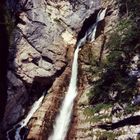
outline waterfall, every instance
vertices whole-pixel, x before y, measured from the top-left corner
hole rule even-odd
[[[13,127],[13,128],[8,131],[7,132],[7,139],[10,140],[9,135],[9,133],[16,129],[15,135],[14,139],[17,140],[23,140],[24,138],[25,137],[22,138],[20,134],[22,128],[25,128],[32,117],[33,115],[37,110],[40,106],[45,96],[45,91],[42,96],[36,101],[34,103],[31,108],[31,109],[25,119],[24,119],[20,122],[14,126]]]
[[[98,22],[104,19],[106,13],[107,7],[106,9],[99,11],[96,21],[85,33],[84,37],[79,40],[76,45],[77,47],[74,54],[74,58],[72,66],[72,73],[71,77],[70,82],[67,93],[62,104],[61,109],[60,107],[60,112],[56,118],[55,125],[54,123],[54,128],[53,132],[49,138],[49,140],[65,140],[69,126],[70,120],[71,122],[71,117],[73,108],[74,100],[77,94],[77,80],[78,62],[78,56],[79,48],[85,44],[87,40],[92,41],[96,40],[95,39],[96,32],[98,24]]]
[[[96,22],[87,30],[87,40],[91,42],[95,41],[97,28],[99,22],[103,20],[104,20],[107,9],[106,7],[104,10],[100,10],[97,16]]]
[[[64,140],[66,136],[69,126],[69,124],[71,120],[71,116],[73,107],[73,103],[75,98],[77,94],[77,78],[78,62],[78,56],[79,48],[78,46],[76,50],[75,50],[73,63],[72,66],[72,73],[70,82],[67,93],[65,97],[60,110],[60,114],[57,116],[56,121],[54,126],[54,130],[53,134],[49,137],[49,140]]]

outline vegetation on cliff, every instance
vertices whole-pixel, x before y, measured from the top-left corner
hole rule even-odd
[[[140,108],[139,104],[140,102],[134,103],[134,98],[139,96],[140,91],[139,90],[139,76],[140,66],[139,62],[140,46],[140,41],[139,37],[140,35],[140,31],[139,22],[140,24],[139,15],[140,11],[139,6],[140,8],[139,0],[131,1],[133,0],[126,0],[124,1],[117,1],[119,8],[119,18],[118,22],[115,27],[111,32],[104,40],[103,47],[100,48],[100,53],[99,50],[97,55],[97,51],[86,53],[88,54],[90,53],[89,57],[90,65],[90,71],[94,77],[91,82],[92,87],[87,94],[89,98],[90,105],[85,107],[83,113],[86,117],[86,121],[91,123],[94,128],[98,127],[100,132],[96,131],[91,135],[95,136],[100,139],[109,139],[111,140],[122,135],[126,135],[126,130],[123,129],[124,126],[130,126],[139,124],[139,122],[135,119],[140,116],[132,117]],[[137,74],[132,74],[133,68],[134,64],[136,69]],[[136,63],[134,59],[135,58],[139,60]],[[106,37],[106,34],[102,35]]]
[[[95,81],[94,83],[94,87],[91,92],[92,96],[91,98],[91,102],[92,104],[101,102],[106,103],[110,102],[111,103],[119,102],[120,103],[126,103],[131,102],[133,96],[137,95],[139,92],[137,88],[137,76],[130,76],[131,68],[132,62],[133,64],[133,59],[136,55],[140,53],[140,42],[139,38],[140,34],[139,19],[139,12],[140,14],[139,4],[138,0],[132,2],[132,0],[125,0],[127,1],[120,2],[120,11],[122,14],[121,10],[125,5],[125,14],[119,16],[121,17],[119,22],[111,35],[108,41],[105,45],[105,49],[109,52],[106,58],[102,60],[102,61],[98,67],[98,69],[93,71],[96,74],[101,74],[97,76],[100,76],[99,80]],[[138,70],[139,68],[139,64],[137,64]]]
[[[90,53],[89,60],[91,76],[92,77],[90,82],[91,88],[89,89],[87,94],[89,98],[90,105],[82,104],[83,108],[83,113],[85,117],[86,122],[91,124],[94,132],[91,132],[92,137],[96,136],[97,139],[102,140],[112,140],[117,137],[126,135],[129,136],[134,133],[133,127],[131,133],[127,127],[135,126],[137,130],[137,124],[139,127],[139,116],[140,104],[139,106],[140,100],[136,103],[132,102],[139,96],[140,92],[139,85],[140,85],[139,81],[140,63],[139,59],[140,49],[140,38],[139,40],[140,32],[140,27],[139,25],[140,21],[139,16],[140,18],[140,8],[139,10],[140,5],[139,0],[116,0],[119,10],[119,16],[118,23],[116,23],[115,27],[111,30],[109,35],[104,33],[101,37],[97,38],[95,44],[92,46],[88,44],[87,45],[90,49],[94,48],[94,50],[99,49],[101,50],[92,52],[91,50],[88,54],[86,51],[86,57]],[[100,42],[101,39],[104,45],[100,48],[95,48],[96,44]],[[133,70],[137,73],[132,74]],[[123,136],[122,139],[126,139]],[[107,28],[108,26],[104,27]]]

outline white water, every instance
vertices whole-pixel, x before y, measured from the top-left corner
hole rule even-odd
[[[100,11],[97,17],[97,22],[102,21],[105,17],[105,13],[106,15],[107,8],[105,8],[105,9]]]
[[[73,63],[72,68],[72,73],[70,82],[68,90],[61,107],[60,114],[57,116],[56,121],[54,126],[54,130],[53,134],[49,137],[49,140],[64,140],[66,136],[69,126],[69,125],[71,118],[72,111],[73,107],[73,103],[75,98],[77,94],[77,78],[78,62],[78,57],[79,47],[77,47],[77,49],[75,51]]]
[[[16,128],[16,126],[18,126],[19,124],[20,127],[16,129],[15,138],[14,136],[15,140],[22,140],[20,134],[21,129],[26,126],[32,117],[33,115],[37,110],[40,106],[45,96],[45,91],[42,96],[36,101],[34,103],[31,108],[31,109],[25,119],[24,119],[20,122],[14,126],[13,127],[13,128],[8,131],[7,132],[7,139],[10,140],[9,135],[10,132]]]
[[[82,46],[86,43],[87,39],[90,43],[91,42],[95,41],[96,32],[97,30],[98,22],[102,21],[103,20],[104,20],[107,9],[106,7],[104,10],[100,10],[97,16],[96,22],[92,25],[91,24],[91,28],[90,26],[89,28],[86,32],[83,38],[81,38],[77,44],[77,47],[80,47]]]
[[[95,39],[95,38],[98,22],[104,19],[105,15],[107,9],[106,9],[99,11],[97,18],[96,23],[89,28],[85,34],[85,36],[78,41],[80,42],[77,42],[77,47],[74,54],[74,58],[72,68],[72,73],[70,82],[68,90],[61,107],[59,115],[56,117],[56,121],[54,126],[54,130],[52,134],[49,138],[49,140],[65,140],[69,126],[69,124],[71,120],[71,116],[73,108],[74,100],[77,94],[77,79],[78,61],[78,56],[79,48],[85,44],[87,40],[88,37],[90,37],[90,41],[96,40]]]
[[[91,42],[95,41],[95,38],[98,24],[100,21],[104,20],[107,9],[106,7],[104,10],[100,10],[97,16],[97,18],[95,24],[92,25],[87,32],[89,33],[87,33],[88,37],[87,35],[89,41]]]

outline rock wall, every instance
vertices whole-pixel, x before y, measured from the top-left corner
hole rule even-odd
[[[70,66],[72,59],[78,32],[80,31],[84,21],[97,9],[100,7],[100,0],[91,1],[93,0],[81,0],[77,1],[69,0],[62,1],[46,0],[20,0],[22,1],[14,0],[7,0],[7,4],[11,13],[11,22],[14,26],[13,30],[10,41],[11,44],[9,50],[9,67],[7,76],[8,80],[8,93],[7,102],[2,125],[3,126],[2,131],[10,128],[14,124],[18,122],[27,112],[30,106],[34,101],[34,100],[40,96],[45,89],[49,92],[41,107],[35,115],[36,120],[31,121],[29,125],[30,129],[28,138],[41,139],[46,139],[49,134],[45,134],[46,131],[51,132],[53,122],[61,101],[64,95],[62,91],[66,91],[66,87],[68,86],[68,80],[65,85],[65,81],[66,77],[70,77]],[[65,89],[58,93],[62,88],[63,85]],[[39,126],[43,124],[43,128]],[[38,132],[36,136],[34,132]],[[59,77],[61,82],[58,82]],[[42,115],[40,117],[40,111]],[[49,121],[51,123],[46,123]]]
[[[104,22],[102,22],[99,29],[97,29],[97,37],[95,41],[91,43],[87,43],[82,49],[80,52],[79,61],[79,84],[83,86],[82,91],[81,89],[80,94],[77,98],[77,102],[76,100],[74,111],[72,123],[70,129],[67,140],[95,140],[99,138],[95,136],[97,130],[95,127],[92,127],[97,124],[91,122],[87,120],[91,118],[88,118],[84,113],[84,110],[89,107],[90,107],[88,94],[93,84],[99,77],[94,74],[92,70],[96,69],[95,65],[99,66],[103,58],[107,56],[107,51],[104,47],[108,40],[113,29],[118,21],[119,15],[118,6],[116,2],[116,1],[109,1],[105,2],[102,2],[101,4],[103,8],[109,7],[108,8]],[[84,85],[81,84],[85,83],[84,84]],[[92,120],[92,115],[91,117]]]
[[[114,0],[110,1],[105,1],[101,3],[102,7],[108,7],[108,8],[104,23],[100,23],[103,25],[102,31],[101,29],[97,29],[97,37],[95,41],[91,43],[87,43],[80,52],[79,63],[79,84],[83,86],[82,90],[79,93],[81,94],[77,98],[74,109],[73,119],[72,119],[70,128],[69,133],[67,139],[70,140],[114,140],[114,139],[118,140],[139,139],[139,131],[140,133],[139,124],[139,120],[140,112],[138,107],[134,106],[135,110],[132,110],[129,108],[132,112],[127,115],[127,113],[121,113],[124,115],[120,115],[119,113],[125,111],[125,107],[122,107],[128,105],[124,103],[117,103],[113,104],[113,107],[109,107],[106,110],[105,107],[97,106],[96,102],[95,100],[95,104],[89,104],[89,100],[92,90],[91,90],[94,86],[97,80],[101,77],[100,73],[97,69],[99,75],[97,75],[96,70],[105,59],[109,52],[107,45],[109,38],[111,38],[110,34],[111,35],[121,19],[127,19],[127,15],[123,16],[123,12],[124,8],[121,12],[119,7],[123,6],[117,1]],[[100,105],[104,105],[104,102],[99,102]],[[101,110],[96,112],[95,107],[98,111],[99,107]],[[139,83],[137,87],[139,89]],[[115,113],[112,111],[116,111]],[[139,82],[139,77],[138,80]]]
[[[132,138],[136,138],[136,134],[139,130],[139,125],[135,126],[135,120],[140,118],[139,112],[135,112],[133,117],[129,116],[124,116],[120,118],[113,116],[111,118],[114,125],[107,125],[105,130],[97,128],[98,123],[93,121],[93,117],[97,119],[102,115],[108,115],[112,113],[112,108],[108,108],[108,110],[103,109],[99,112],[91,115],[85,115],[85,110],[91,108],[87,94],[89,94],[94,82],[98,80],[101,76],[94,73],[97,68],[107,56],[109,50],[105,46],[109,40],[110,36],[118,22],[119,16],[124,14],[128,10],[122,8],[124,5],[120,8],[116,0],[111,1],[107,0],[102,1],[98,0],[39,0],[7,0],[7,5],[10,12],[10,19],[8,24],[8,28],[12,29],[12,34],[4,39],[8,38],[10,42],[8,62],[8,69],[6,64],[7,60],[3,57],[7,58],[8,52],[8,40],[4,40],[7,44],[5,50],[1,51],[0,68],[0,78],[3,78],[0,82],[0,86],[5,88],[3,93],[1,95],[3,101],[0,103],[2,107],[0,115],[1,115],[0,119],[3,119],[0,128],[0,140],[3,133],[5,138],[5,132],[22,119],[27,113],[33,103],[43,92],[45,89],[47,94],[41,106],[33,116],[28,125],[28,133],[27,140],[47,140],[53,129],[53,124],[57,114],[59,113],[59,109],[68,87],[71,73],[71,67],[76,41],[82,37],[89,26],[95,22],[98,11],[102,8],[107,8],[107,11],[105,19],[97,29],[96,40],[91,43],[86,43],[84,47],[80,49],[79,60],[78,85],[78,95],[75,102],[74,111],[67,138],[69,140],[85,140],[108,139],[106,138],[114,139],[114,135],[119,139],[128,139],[131,133]],[[129,126],[121,127],[114,130],[110,130],[116,125],[121,125],[115,122],[130,123],[132,119],[133,126]],[[103,122],[110,122],[110,118],[102,118]],[[119,104],[115,104],[114,107],[121,110],[122,108]],[[0,14],[0,21],[4,19],[3,14]],[[2,50],[4,45],[1,46],[1,36],[0,38],[0,47]],[[0,12],[1,13],[5,10],[3,8]],[[100,137],[104,132],[105,136]],[[8,82],[6,81],[6,74],[7,76]],[[5,85],[1,84],[3,80]],[[87,113],[91,113],[89,109]],[[2,35],[7,36],[7,33]]]

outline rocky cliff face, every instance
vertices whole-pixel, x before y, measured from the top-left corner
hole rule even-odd
[[[93,14],[95,9],[99,8],[101,2],[97,1],[93,1],[89,0],[85,1],[50,1],[52,0],[47,1],[43,0],[39,1],[35,0],[24,0],[20,1],[8,0],[7,4],[9,8],[11,16],[11,24],[15,26],[10,26],[13,30],[10,41],[11,43],[9,50],[9,67],[7,75],[8,81],[8,91],[7,104],[5,110],[3,121],[3,126],[4,130],[9,128],[24,116],[32,103],[42,94],[43,90],[49,90],[46,98],[40,109],[43,114],[42,114],[40,118],[40,110],[37,116],[38,119],[33,121],[34,122],[30,124],[31,130],[29,134],[29,139],[33,137],[36,139],[41,139],[37,136],[40,131],[40,127],[36,128],[35,126],[39,123],[39,127],[46,120],[51,122],[46,127],[48,132],[51,130],[54,118],[54,116],[58,110],[60,102],[63,97],[63,93],[61,94],[57,91],[60,91],[63,85],[66,89],[65,79],[69,79],[70,73],[70,66],[76,41],[77,35],[81,28],[83,23],[86,18]],[[61,83],[59,79],[63,79]],[[50,109],[53,111],[50,114]],[[33,135],[37,132],[35,131],[39,132],[35,135]],[[58,103],[57,105],[56,100]],[[49,116],[50,118],[46,117]]]
[[[79,59],[78,88],[78,96],[75,102],[74,111],[67,139],[72,140],[96,140],[111,139],[109,140],[118,139],[127,139],[129,137],[128,133],[135,134],[138,129],[138,124],[135,132],[133,125],[117,128],[111,128],[115,126],[107,125],[108,130],[100,128],[98,127],[106,122],[111,123],[115,123],[128,118],[130,114],[127,115],[123,113],[123,115],[118,117],[119,114],[111,116],[116,107],[119,113],[124,112],[124,108],[127,104],[120,105],[120,103],[113,102],[113,106],[108,105],[104,107],[100,106],[100,103],[105,101],[99,100],[99,105],[93,102],[93,97],[90,101],[90,95],[96,83],[106,71],[103,64],[107,65],[107,58],[109,55],[110,50],[106,47],[120,19],[128,17],[127,12],[127,5],[123,4],[119,5],[119,1],[114,0],[110,1],[90,0],[80,0],[76,1],[72,0],[39,0],[7,0],[7,4],[11,15],[10,28],[13,29],[10,40],[9,55],[8,59],[9,61],[9,66],[7,74],[8,83],[7,98],[7,103],[5,109],[3,120],[1,124],[1,132],[4,132],[9,129],[23,118],[27,113],[34,101],[40,97],[44,90],[46,90],[46,96],[41,106],[33,116],[28,125],[29,129],[27,139],[46,140],[52,131],[54,121],[58,112],[68,86],[71,72],[71,64],[76,42],[96,19],[97,14],[100,8],[107,8],[105,20],[101,22],[96,34],[96,40],[91,43],[86,43],[84,47],[81,49]],[[112,100],[116,97],[113,90],[110,94]],[[135,110],[135,112],[134,117],[140,116],[138,110]],[[97,110],[93,110],[95,106]],[[124,11],[122,7],[126,8]],[[136,138],[136,136],[130,138]]]
[[[81,140],[91,140],[98,139],[95,134],[96,134],[95,128],[93,126],[96,124],[93,122],[89,120],[92,119],[92,116],[86,116],[85,112],[86,108],[90,107],[88,95],[94,83],[99,77],[94,74],[92,70],[96,70],[96,66],[100,65],[101,61],[105,58],[107,54],[107,50],[105,49],[105,45],[110,35],[118,20],[119,16],[118,5],[114,2],[116,1],[112,1],[108,3],[106,2],[101,4],[104,8],[108,7],[108,8],[105,19],[101,24],[100,28],[97,31],[97,35],[96,41],[91,43],[87,43],[82,49],[80,53],[79,59],[80,69],[79,67],[80,72],[79,81],[80,86],[83,82],[84,83],[83,88],[79,97],[77,97],[77,99],[74,111],[74,117],[72,122],[71,129],[69,133],[68,138],[70,140],[74,139]]]
[[[105,7],[107,6],[108,8],[104,23],[101,23],[104,27],[97,30],[97,37],[95,42],[91,43],[87,43],[82,49],[80,53],[79,60],[79,66],[80,64],[79,72],[80,76],[79,77],[79,83],[81,86],[83,82],[84,84],[83,88],[80,93],[80,94],[77,98],[75,105],[74,111],[73,118],[70,129],[67,139],[72,140],[111,140],[115,139],[118,140],[139,139],[139,123],[138,119],[140,114],[138,106],[133,106],[131,103],[132,99],[131,95],[135,95],[134,90],[130,90],[129,95],[123,95],[120,90],[115,92],[116,88],[115,86],[111,89],[115,91],[110,92],[108,90],[109,98],[106,102],[106,96],[108,96],[105,91],[111,81],[113,83],[109,77],[113,77],[113,73],[110,72],[106,79],[103,76],[102,81],[100,79],[107,69],[113,69],[110,67],[106,67],[110,50],[108,47],[110,40],[113,40],[111,45],[113,46],[116,42],[116,49],[119,49],[119,44],[118,44],[117,35],[114,41],[112,35],[116,29],[118,33],[120,29],[123,32],[123,28],[126,30],[129,27],[123,23],[124,27],[122,28],[120,21],[124,22],[125,18],[128,16],[129,8],[125,7],[128,1],[125,1],[123,4],[119,1],[115,1],[102,2],[101,6]],[[137,86],[134,87],[137,88],[137,93],[139,96],[139,75],[133,79],[133,83],[137,78]],[[127,101],[118,101],[118,98],[122,98],[123,99],[127,98]],[[118,68],[113,65],[113,60],[111,62],[114,68],[113,71]],[[137,53],[138,50],[133,52],[135,57]],[[100,81],[104,83],[103,86],[100,85]],[[117,78],[115,80],[121,78],[117,74]],[[126,65],[125,61],[123,64],[128,66],[129,61]],[[121,39],[123,38],[121,34],[119,34]],[[120,44],[121,47],[124,47],[125,45]],[[123,68],[123,77],[125,70]],[[132,22],[129,26],[133,26]],[[99,83],[99,87],[95,86]],[[121,97],[116,97],[120,94]],[[139,40],[138,42],[135,44],[139,44]],[[112,57],[118,57],[115,55]],[[138,68],[138,62],[136,65]],[[93,90],[94,86],[96,88]],[[114,60],[116,59],[110,58]],[[107,79],[107,81],[103,81]],[[126,88],[124,92],[126,92]],[[101,97],[103,98],[101,101]]]

